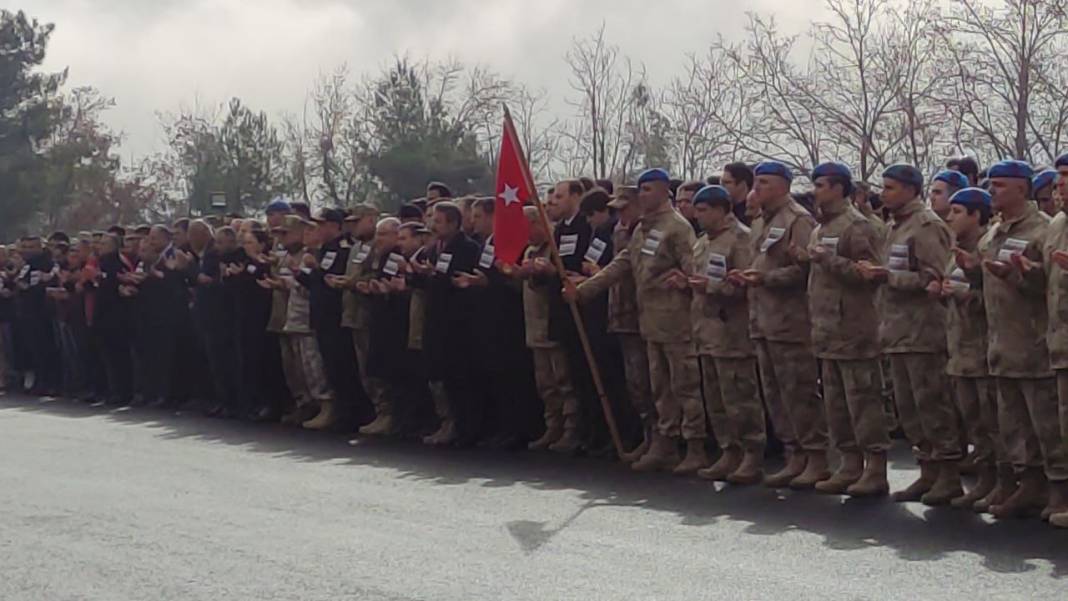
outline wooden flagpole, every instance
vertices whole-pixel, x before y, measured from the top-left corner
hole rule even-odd
[[[622,457],[625,452],[623,448],[618,429],[585,328],[577,300],[572,300],[568,303],[601,405],[617,456]],[[552,260],[563,286],[568,280],[565,268],[552,232],[552,228],[532,177],[523,148],[520,142],[508,107],[504,104],[504,112],[506,123],[505,134],[513,137],[512,141],[519,155],[523,173],[528,189],[532,194],[532,199],[538,210],[541,223],[545,229],[550,247]]]

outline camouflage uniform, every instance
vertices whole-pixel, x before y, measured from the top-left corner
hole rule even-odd
[[[762,384],[772,424],[788,451],[826,451],[828,437],[825,410],[818,394],[817,366],[811,345],[811,329],[806,296],[807,272],[789,254],[790,245],[804,247],[809,240],[815,224],[811,215],[800,205],[790,198],[785,198],[775,207],[765,207],[762,216],[755,221],[751,234],[754,256],[752,268],[763,273],[763,285],[750,289],[750,309],[755,318],[755,328],[751,330],[751,336],[756,342]]]
[[[973,457],[976,464],[990,466],[1009,462],[999,432],[997,416],[996,384],[989,374],[987,363],[987,323],[982,289],[972,286],[965,273],[958,267],[955,258],[949,261],[946,271],[953,286],[953,291],[947,302],[947,345],[949,353],[946,372],[952,378],[954,395],[968,438],[974,449]],[[970,253],[975,253],[978,239],[957,239],[957,246]],[[979,239],[985,234],[985,229],[978,234]]]
[[[540,285],[529,279],[523,282],[523,299],[526,345],[533,353],[535,381],[538,393],[544,404],[544,417],[547,431],[577,429],[580,407],[572,382],[565,350],[559,343],[549,338],[550,289],[544,285]],[[539,258],[549,258],[549,246],[545,245],[540,248],[528,247],[523,254],[524,261]]]
[[[950,398],[946,372],[945,307],[927,293],[926,288],[931,281],[942,282],[952,237],[947,225],[919,199],[913,199],[895,213],[883,252],[890,272],[880,295],[880,320],[879,337],[883,352],[889,355],[894,392],[901,426],[919,461],[955,461],[961,459],[961,445],[957,413]]]
[[[287,267],[282,267],[279,271],[279,275],[289,291],[285,326],[283,328],[286,344],[283,348],[283,365],[289,365],[288,381],[292,377],[294,382],[300,386],[304,397],[309,400],[322,403],[333,401],[335,396],[326,379],[323,361],[315,336],[310,324],[310,294],[307,288],[297,282],[291,270]]]
[[[343,292],[343,307],[341,327],[350,329],[357,360],[357,366],[361,383],[374,407],[376,416],[391,415],[393,410],[387,383],[383,379],[368,376],[367,371],[370,349],[369,322],[370,318],[369,299],[365,295],[351,288]],[[349,261],[346,266],[345,277],[355,281],[368,280],[374,276],[372,266],[375,259],[372,243],[356,240],[349,253]]]
[[[814,350],[821,361],[825,404],[830,433],[837,449],[848,452],[884,453],[890,445],[886,415],[882,404],[878,341],[878,317],[875,306],[876,286],[864,280],[855,267],[857,261],[878,262],[878,235],[868,220],[847,201],[843,199],[821,208],[821,224],[814,230],[809,246],[813,258],[810,270],[808,292]],[[813,253],[816,248],[826,249],[826,255]]]
[[[621,348],[628,396],[643,424],[651,425],[655,422],[656,416],[650,384],[648,357],[646,350],[646,344],[639,332],[637,293],[632,273],[624,273],[620,280],[608,290],[608,317],[607,332],[616,336]],[[626,248],[631,238],[630,229],[618,223],[613,233],[613,248],[619,249]]]
[[[289,288],[281,288],[272,290],[272,307],[267,326],[267,331],[278,336],[282,361],[283,375],[291,396],[298,407],[307,404],[309,400],[307,385],[304,381],[299,355],[294,355],[284,331],[287,319],[289,292]],[[276,249],[273,254],[275,261],[271,268],[271,278],[279,278],[282,269],[288,269],[282,267],[288,259],[288,253],[283,249]]]
[[[700,373],[689,321],[690,291],[665,287],[662,279],[675,268],[688,275],[693,272],[693,246],[695,238],[692,226],[669,206],[655,213],[645,215],[634,232],[629,244],[600,272],[580,285],[577,290],[582,298],[592,298],[622,279],[625,274],[633,274],[637,291],[640,331],[647,344],[651,385],[658,417],[657,428],[662,436],[673,438],[681,436],[688,441],[701,440],[706,437],[704,410],[700,393]]]
[[[982,268],[968,275],[981,277],[988,325],[988,364],[991,375],[997,378],[999,425],[1009,459],[1017,470],[1044,467],[1048,478],[1055,481],[1068,480],[1068,461],[1060,433],[1055,386],[1046,340],[1049,317],[1046,295],[1046,276],[1041,268],[1025,275],[1015,268],[1005,280]],[[1009,261],[1012,254],[1020,253],[1034,261],[1041,261],[1050,219],[1029,201],[1021,216],[994,224],[979,242],[977,250],[983,259]]]
[[[1044,248],[1044,264],[1048,277],[1047,293],[1049,314],[1049,325],[1047,339],[1051,366],[1056,373],[1060,423],[1062,441],[1068,441],[1068,274],[1054,263],[1050,255],[1057,250],[1068,250],[1068,214],[1061,212],[1050,223]]]
[[[766,443],[765,417],[758,390],[758,380],[754,346],[748,335],[749,311],[745,288],[735,286],[724,279],[729,270],[747,268],[751,261],[750,230],[729,213],[720,229],[703,234],[694,246],[694,264],[696,273],[710,277],[707,289],[693,294],[692,309],[693,331],[702,368],[706,411],[718,444],[722,449],[737,448],[762,454]]]

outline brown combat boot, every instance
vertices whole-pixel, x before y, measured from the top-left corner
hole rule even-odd
[[[989,511],[992,515],[1000,519],[1025,516],[1029,514],[1038,514],[1045,506],[1047,499],[1045,478],[1040,468],[1027,468],[1020,475],[1018,489],[1003,503],[990,506]]]
[[[785,465],[780,471],[774,474],[766,476],[764,480],[765,485],[772,488],[781,488],[787,486],[790,482],[805,470],[806,456],[803,451],[798,450],[789,454]]]
[[[937,470],[936,480],[930,490],[921,497],[921,503],[930,506],[939,506],[947,504],[954,499],[963,495],[964,493],[961,483],[960,473],[957,461],[942,461],[934,464]]]
[[[392,432],[393,424],[392,416],[387,414],[379,414],[371,423],[359,428],[359,434],[367,436],[389,435]]]
[[[1049,491],[1049,498],[1046,506],[1041,513],[1041,517],[1044,521],[1048,521],[1052,515],[1060,513],[1068,512],[1068,482],[1062,481],[1048,483]]]
[[[686,440],[687,451],[684,460],[675,467],[672,471],[673,475],[684,476],[692,475],[701,470],[708,467],[709,463],[704,439]]]
[[[577,429],[571,428],[567,428],[559,439],[553,443],[549,445],[548,449],[554,452],[567,455],[572,455],[578,452],[582,446],[582,439]]]
[[[532,451],[543,451],[548,449],[549,447],[563,436],[563,428],[558,425],[553,425],[548,427],[542,437],[528,444],[528,449]]]
[[[733,484],[740,485],[753,485],[759,483],[763,480],[763,461],[764,463],[763,449],[759,450],[749,450],[745,451],[740,466],[733,472],[727,476],[727,481]]]
[[[641,443],[631,451],[627,452],[620,456],[620,461],[625,464],[630,464],[636,461],[647,452],[651,441],[651,435],[652,429],[650,426],[646,426],[643,430],[643,439]]]
[[[1068,528],[1068,511],[1060,513],[1056,513],[1050,516],[1049,521],[1050,524],[1056,527],[1063,528]]]
[[[806,452],[807,458],[806,466],[803,472],[789,482],[790,488],[800,490],[813,488],[819,481],[828,479],[831,476],[828,468],[827,455],[826,451],[813,451]]]
[[[302,427],[311,430],[324,430],[330,428],[338,421],[334,409],[334,403],[331,399],[321,402],[320,411],[315,417],[310,420],[303,422]]]
[[[969,452],[967,449],[968,445],[966,443],[963,450],[964,452],[964,456],[959,463],[959,470],[962,475],[977,475],[980,466],[976,464],[975,460],[976,454],[974,450]]]
[[[843,453],[839,467],[831,477],[820,481],[815,484],[815,490],[827,494],[843,494],[847,488],[856,482],[861,478],[863,470],[863,458],[860,452],[853,451]]]
[[[860,479],[846,489],[846,494],[854,498],[886,496],[889,492],[889,486],[887,478],[887,457],[885,453],[872,453],[866,454],[866,462],[863,473]]]
[[[934,485],[937,475],[931,462],[927,461],[919,461],[920,470],[920,474],[919,478],[903,490],[892,493],[892,500],[895,502],[910,502],[919,501],[931,488]]]
[[[717,460],[712,466],[698,471],[697,474],[700,478],[712,481],[725,481],[728,476],[737,469],[742,460],[742,453],[740,449],[736,447],[729,447],[722,450],[721,456]]]
[[[649,450],[636,462],[631,465],[632,469],[643,472],[658,471],[668,471],[674,468],[679,462],[678,451],[674,440],[654,431]]]
[[[976,470],[978,478],[976,484],[970,491],[963,495],[952,500],[950,503],[952,507],[962,509],[972,509],[977,501],[984,498],[994,489],[997,478],[997,473],[996,468],[992,465],[976,465]]]
[[[449,444],[454,441],[457,437],[455,422],[450,418],[442,420],[440,427],[436,432],[423,438],[423,443],[429,445],[436,446]]]
[[[998,464],[996,467],[995,482],[993,489],[986,495],[974,503],[972,507],[975,512],[980,513],[984,513],[988,512],[991,506],[1003,504],[1008,498],[1014,494],[1017,488],[1017,479],[1014,471],[1011,465],[1005,464]]]

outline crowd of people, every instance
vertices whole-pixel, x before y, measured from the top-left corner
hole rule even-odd
[[[368,204],[311,211],[308,204],[277,199],[266,206],[263,220],[235,215],[40,237],[28,235],[0,251],[0,382],[9,390],[73,398],[99,406],[199,407],[211,415],[384,436],[417,437],[427,445],[480,445],[571,454],[616,455],[592,367],[596,367],[626,451],[618,458],[638,471],[668,471],[741,486],[760,484],[857,497],[888,496],[887,455],[895,431],[909,441],[919,466],[919,477],[891,498],[990,513],[998,518],[1036,515],[1068,528],[1068,217],[1068,154],[1040,173],[1022,161],[1001,161],[982,171],[972,158],[954,159],[928,182],[916,167],[896,164],[885,170],[877,193],[838,162],[813,167],[811,192],[792,195],[794,173],[781,162],[733,163],[705,181],[677,181],[662,169],[648,169],[629,187],[583,178],[561,181],[543,192],[548,229],[536,205],[524,207],[530,238],[520,261],[503,261],[494,254],[495,197],[454,197],[446,184],[434,183],[391,216]],[[782,447],[784,466],[770,474],[763,468],[772,443]],[[595,366],[589,365],[580,330],[586,334]],[[961,473],[976,475],[966,490]]]

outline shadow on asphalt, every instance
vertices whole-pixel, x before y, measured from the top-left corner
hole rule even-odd
[[[569,459],[545,454],[467,449],[433,449],[409,440],[366,440],[354,449],[343,435],[311,432],[279,426],[210,419],[195,415],[145,409],[122,411],[94,408],[64,400],[49,402],[0,396],[0,409],[30,411],[71,418],[103,417],[116,422],[155,428],[163,439],[193,438],[208,442],[241,446],[249,451],[308,462],[347,460],[351,464],[395,470],[400,478],[427,481],[444,486],[480,482],[483,487],[508,487],[520,484],[541,490],[577,490],[586,502],[568,521],[551,528],[546,522],[520,521],[505,525],[524,551],[533,552],[585,511],[605,506],[634,507],[677,514],[684,526],[703,527],[725,520],[748,522],[747,535],[774,536],[795,530],[822,536],[825,547],[844,552],[878,546],[891,548],[904,560],[921,562],[937,560],[956,551],[980,555],[984,569],[1000,573],[1024,573],[1038,569],[1035,559],[1051,562],[1055,579],[1068,576],[1068,531],[1059,531],[1037,520],[996,521],[969,512],[890,503],[886,500],[866,501],[756,487],[739,488],[658,474],[636,474],[616,463],[586,458]],[[896,447],[892,463],[908,470],[912,465],[907,448]]]

